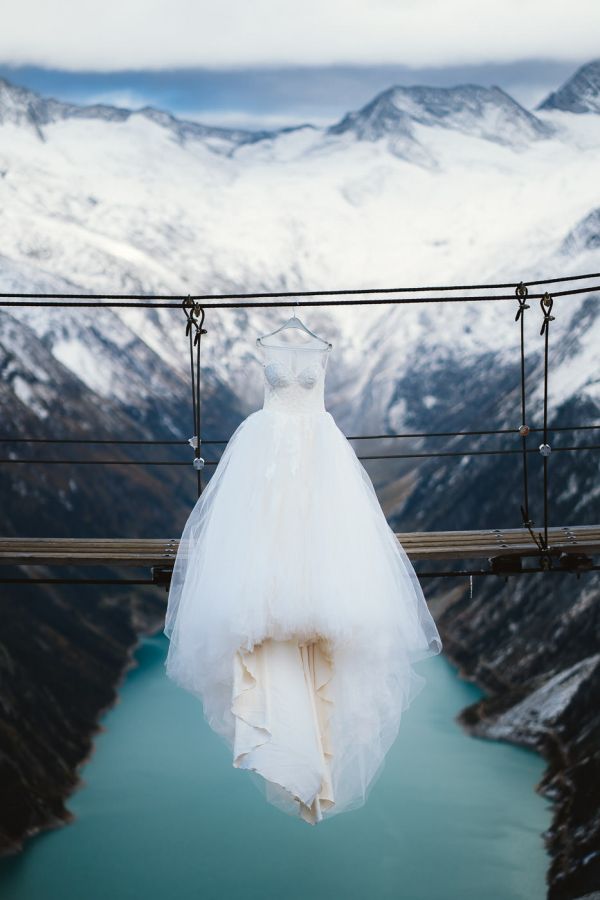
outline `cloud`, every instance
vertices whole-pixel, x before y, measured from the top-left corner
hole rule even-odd
[[[36,65],[75,70],[155,69],[189,67],[220,68],[261,65],[401,64],[419,67],[489,62],[507,62],[527,58],[581,61],[597,56],[600,30],[600,3],[596,0],[572,0],[568,3],[550,3],[546,0],[398,0],[182,0],[20,0],[3,13],[0,34],[0,62],[13,65]]]

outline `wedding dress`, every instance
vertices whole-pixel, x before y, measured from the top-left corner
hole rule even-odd
[[[330,346],[260,346],[264,378],[264,406],[249,415],[233,433],[211,478],[185,523],[174,566],[164,632],[171,639],[165,664],[168,677],[202,699],[206,720],[233,751],[233,766],[253,772],[270,803],[311,823],[362,805],[397,734],[402,713],[426,683],[412,663],[441,652],[441,641],[409,559],[386,521],[369,476],[324,404],[324,385]]]

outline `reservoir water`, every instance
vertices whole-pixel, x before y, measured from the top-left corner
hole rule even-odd
[[[248,774],[234,769],[226,745],[205,725],[200,701],[170,683],[163,671],[168,642],[162,635],[142,641],[137,653],[138,667],[128,672],[117,705],[104,716],[93,755],[82,770],[83,784],[67,803],[76,818],[72,825],[34,837],[22,855],[0,862],[0,894],[8,900],[262,900],[524,900],[542,900],[546,895],[544,880],[547,863],[541,833],[550,823],[549,805],[533,790],[545,767],[541,759],[527,750],[468,737],[453,719],[460,709],[482,696],[475,687],[460,680],[444,658],[431,658],[418,665],[428,684],[405,715],[398,738],[364,807],[311,827],[268,805]]]

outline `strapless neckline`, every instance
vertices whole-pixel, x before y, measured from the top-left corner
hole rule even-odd
[[[316,357],[299,358],[292,349],[284,355],[269,352],[262,361],[265,391],[263,408],[283,413],[287,415],[301,413],[321,413],[324,409],[324,385],[328,355],[321,353]]]
[[[323,367],[316,362],[304,367],[296,374],[289,365],[276,361],[265,364],[263,364],[265,375],[270,383],[284,384],[297,383],[312,386],[318,379],[320,374],[324,372]]]

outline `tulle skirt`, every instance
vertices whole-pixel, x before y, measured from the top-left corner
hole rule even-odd
[[[328,411],[289,414],[263,407],[247,417],[234,432],[210,480],[185,524],[172,575],[165,627],[170,643],[166,664],[167,676],[202,700],[206,721],[233,751],[233,765],[253,771],[271,803],[312,823],[363,804],[398,730],[401,715],[426,682],[412,664],[441,651],[441,641],[411,563],[385,519],[370,478]]]

